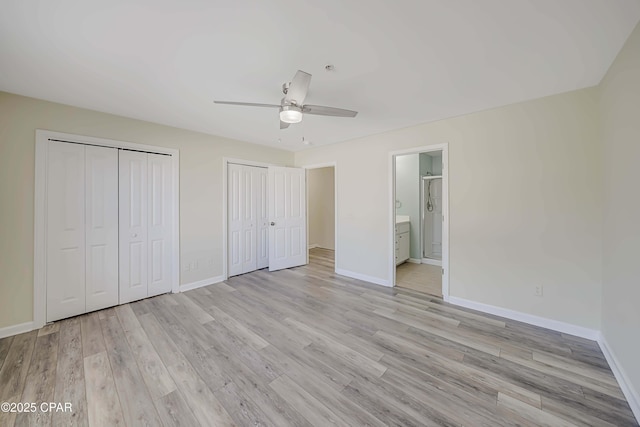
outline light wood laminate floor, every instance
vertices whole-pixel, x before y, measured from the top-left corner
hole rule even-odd
[[[466,426],[637,426],[634,418],[600,350],[594,342],[463,309],[409,289],[388,289],[333,274],[333,251],[315,249],[311,253],[311,265],[273,273],[259,271],[181,294],[165,295],[53,323],[40,330],[0,340],[0,402],[72,402],[73,413],[0,414],[0,425],[69,425],[304,426],[421,426],[425,425]]]
[[[409,289],[428,294],[433,296],[442,297],[442,267],[428,264],[417,264],[409,262],[405,262],[396,267],[396,286]]]

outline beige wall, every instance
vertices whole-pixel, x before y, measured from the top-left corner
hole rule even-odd
[[[197,269],[187,272],[181,271],[181,284],[218,276],[223,273],[222,258],[222,157],[230,157],[286,165],[293,164],[293,153],[251,144],[67,106],[0,92],[0,328],[32,320],[33,290],[33,246],[35,129],[43,129],[180,149],[180,241],[181,265],[197,261]]]
[[[601,102],[602,130],[604,145],[604,245],[602,310],[603,316],[602,333],[619,362],[619,366],[634,389],[636,412],[640,409],[640,200],[638,185],[640,181],[640,24],[632,34],[601,83]]]
[[[389,261],[393,255],[388,234],[390,221],[389,176],[389,151],[449,142],[450,212],[450,295],[599,330],[600,318],[602,239],[602,169],[596,89],[587,89],[531,101],[328,146],[314,148],[296,153],[296,165],[337,162],[339,229],[337,268],[383,280],[390,280]],[[534,297],[534,286],[544,285],[544,297]]]
[[[316,245],[319,247],[333,250],[335,247],[335,222],[334,167],[327,167],[325,168],[309,169],[307,172],[308,196],[309,240],[308,238],[309,245]]]

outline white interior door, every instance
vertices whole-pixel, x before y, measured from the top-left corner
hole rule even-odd
[[[269,239],[269,222],[268,199],[268,170],[265,168],[255,168],[254,177],[254,186],[257,198],[256,202],[257,210],[257,226],[256,257],[257,269],[265,268],[269,266],[269,247],[268,243]]]
[[[50,142],[48,154],[47,187],[47,258],[46,271],[47,293],[47,322],[85,313],[85,149],[84,145]]]
[[[268,167],[268,174],[269,199],[268,203],[270,223],[269,232],[269,270],[272,271],[306,264],[306,217],[305,170],[300,168]]]
[[[153,296],[172,291],[172,264],[171,259],[172,247],[173,207],[172,196],[172,163],[170,155],[148,154],[148,182],[149,186],[148,195],[148,291],[147,296]]]
[[[253,271],[257,269],[256,254],[256,240],[257,218],[256,189],[254,185],[254,172],[255,168],[247,166],[242,166],[241,177],[241,204],[241,216],[242,220],[241,225],[241,260],[243,273]]]
[[[85,271],[86,281],[86,311],[90,312],[118,304],[118,153],[116,149],[105,147],[85,146],[85,167],[86,187],[85,220],[86,254]]]
[[[133,151],[119,151],[119,219],[120,223],[119,232],[119,302],[122,304],[147,297],[148,291],[148,279],[147,246],[148,238],[147,234],[148,218],[148,189],[147,154]]]
[[[267,171],[263,168],[234,164],[228,164],[228,249],[229,277],[245,273],[268,266],[268,248],[260,247],[267,242],[268,238],[263,236],[268,226],[268,213],[266,209],[266,187]]]
[[[241,201],[243,198],[241,192],[241,187],[242,165],[230,164],[228,166],[228,252],[229,276],[235,276],[243,273],[241,258],[241,237],[242,226]]]

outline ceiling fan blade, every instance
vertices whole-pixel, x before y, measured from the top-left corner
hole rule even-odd
[[[329,116],[340,117],[355,117],[358,113],[358,112],[350,110],[331,107],[326,106],[310,105],[304,105],[302,111],[305,114],[309,114]]]
[[[288,89],[287,93],[285,97],[285,103],[290,103],[295,104],[299,106],[303,105],[304,100],[306,97],[310,83],[311,78],[311,74],[298,70],[292,80]]]
[[[222,101],[218,101],[214,100],[214,103],[219,104],[236,105],[243,106],[264,107],[276,108],[280,108],[280,105],[272,104],[250,103],[242,102]]]
[[[283,122],[281,119],[280,124],[280,129],[285,129],[289,127],[290,125],[290,123]]]

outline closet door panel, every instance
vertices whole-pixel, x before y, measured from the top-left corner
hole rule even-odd
[[[269,204],[270,218],[274,225],[270,226],[269,241],[269,270],[273,271],[305,264],[307,260],[306,223],[305,171],[299,168],[269,167]]]
[[[256,270],[257,266],[256,259],[257,250],[256,249],[256,231],[257,225],[256,214],[256,189],[254,185],[254,178],[257,168],[246,166],[242,166],[241,188],[241,193],[242,201],[241,205],[242,225],[242,272],[244,273]]]
[[[173,267],[171,258],[172,246],[173,213],[172,208],[172,175],[171,170],[172,164],[170,156],[152,154],[148,154],[148,181],[149,185],[148,198],[148,297],[164,293],[170,292],[172,288],[171,284]]]
[[[227,216],[228,230],[228,252],[229,276],[235,276],[243,273],[242,267],[241,254],[242,211],[241,183],[242,173],[242,166],[234,164],[228,164],[228,212]]]
[[[48,150],[47,193],[47,265],[46,269],[47,291],[47,322],[85,313],[85,162],[83,145],[51,142]]]
[[[118,305],[118,153],[116,149],[104,147],[85,146],[85,183],[86,187],[85,224],[86,260],[85,264],[86,296],[86,312],[93,311],[112,306]]]
[[[119,300],[121,304],[147,297],[148,289],[148,235],[147,231],[148,221],[148,194],[147,153],[127,151],[119,151],[119,158],[119,262]]]
[[[257,269],[267,268],[269,264],[268,240],[269,228],[268,195],[268,170],[264,168],[257,168],[256,173],[254,175],[254,187],[256,191],[257,198],[256,202],[257,208],[256,212],[257,216],[257,232],[256,247]]]

